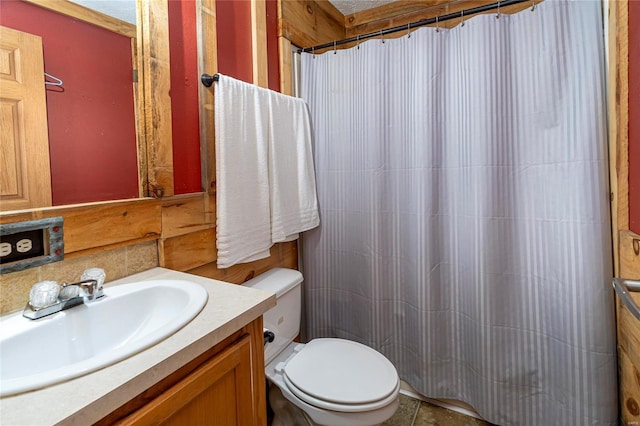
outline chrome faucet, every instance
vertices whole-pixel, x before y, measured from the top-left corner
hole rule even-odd
[[[64,283],[60,286],[61,290],[59,295],[49,304],[45,306],[37,307],[32,306],[31,301],[28,302],[23,312],[24,317],[34,320],[62,311],[81,304],[89,304],[102,297],[104,294],[102,289],[98,287],[99,285],[98,281],[94,279],[88,279],[73,283]],[[77,294],[75,294],[74,288],[77,288]],[[70,293],[71,297],[66,296]]]
[[[62,286],[62,290],[68,286],[76,285],[79,289],[79,296],[77,297],[82,297],[84,303],[90,303],[94,301],[94,300],[103,296],[103,290],[98,288],[98,281],[94,279],[87,279],[74,283],[68,284],[63,282]]]

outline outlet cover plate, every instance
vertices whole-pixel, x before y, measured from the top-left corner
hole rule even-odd
[[[0,224],[0,274],[14,272],[62,260],[64,256],[63,221],[62,216],[44,219],[4,224]]]

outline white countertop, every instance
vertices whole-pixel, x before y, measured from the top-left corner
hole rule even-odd
[[[39,390],[0,399],[0,423],[4,426],[49,425],[53,424],[76,425],[86,425],[94,423],[135,397],[261,315],[276,304],[275,295],[259,290],[161,268],[155,268],[150,270],[107,283],[105,287],[139,281],[161,279],[178,279],[191,281],[202,285],[207,290],[209,299],[201,312],[189,323],[170,337],[151,347],[120,362],[87,375]],[[47,356],[45,347],[42,356]]]

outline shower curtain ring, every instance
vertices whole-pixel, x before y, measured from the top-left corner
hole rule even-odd
[[[465,24],[464,17],[464,10],[462,10],[461,13],[461,26],[462,28]]]
[[[535,10],[536,5],[535,4],[535,0],[532,0],[532,3],[531,12],[534,12]]]
[[[333,51],[334,55],[337,53],[336,48],[336,41],[334,41],[334,47]]]
[[[436,32],[439,32],[440,31],[439,24],[439,16],[437,16],[435,17],[436,21]]]
[[[385,42],[383,30],[380,30],[381,40],[384,45]]]
[[[407,25],[407,38],[410,38],[411,36],[410,27],[411,29],[410,24],[409,22]]]
[[[315,55],[315,47],[312,47],[312,57],[314,60],[316,56]]]
[[[358,51],[360,48],[360,44],[359,35],[357,35],[356,38],[356,47]]]
[[[496,19],[499,19],[500,17],[500,3],[502,2],[498,1],[497,4],[497,12]]]

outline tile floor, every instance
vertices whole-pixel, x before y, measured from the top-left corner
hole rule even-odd
[[[392,418],[382,424],[384,426],[490,426],[490,423],[471,417],[409,397],[401,394],[400,397],[400,405],[397,411]]]

